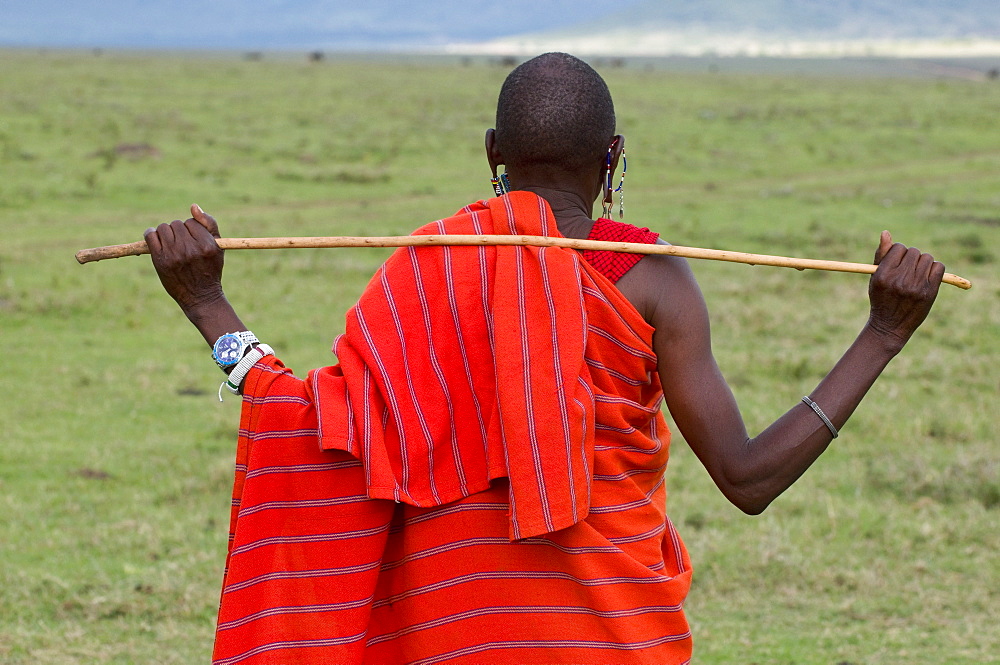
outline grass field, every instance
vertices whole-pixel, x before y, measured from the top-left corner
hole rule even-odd
[[[216,400],[219,376],[200,337],[162,292],[146,257],[78,266],[72,256],[80,248],[137,240],[148,226],[182,216],[195,200],[219,219],[224,235],[398,235],[491,193],[482,142],[505,71],[482,64],[250,61],[227,57],[0,52],[0,331],[7,357],[0,409],[0,650],[1,663],[191,663],[208,661],[224,556],[238,400]],[[748,518],[726,503],[678,435],[667,475],[670,511],[691,552],[697,574],[688,605],[699,663],[783,664],[1000,663],[1000,433],[995,412],[1000,341],[1000,83],[958,80],[753,74],[693,74],[625,68],[605,70],[628,146],[627,221],[651,227],[675,244],[869,262],[881,229],[931,252],[976,285],[969,293],[945,286],[930,318],[815,467],[760,517]],[[711,309],[715,351],[755,434],[811,390],[859,331],[867,315],[865,277],[701,262],[693,265]],[[247,324],[299,373],[335,361],[328,349],[347,309],[387,253],[380,250],[300,250],[228,254],[226,290]]]

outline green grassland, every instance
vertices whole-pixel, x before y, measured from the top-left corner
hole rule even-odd
[[[184,216],[193,201],[218,217],[225,235],[397,235],[491,194],[482,143],[505,70],[479,63],[242,60],[237,57],[21,52],[0,52],[0,335],[6,355],[0,419],[0,663],[191,663],[208,661],[224,557],[238,400],[216,400],[219,377],[203,341],[160,288],[146,256],[79,266],[72,257],[79,248],[137,240],[148,226]],[[626,221],[652,227],[674,244],[868,262],[884,227],[902,242],[923,247],[976,285],[970,292],[944,286],[930,318],[815,467],[761,516],[750,519],[726,503],[678,435],[667,475],[670,513],[689,546],[697,573],[688,605],[699,663],[1000,663],[1000,452],[996,409],[1000,336],[1000,84],[964,80],[679,72],[627,68],[605,70],[627,141]],[[712,314],[715,351],[755,434],[811,390],[866,321],[866,277],[701,262],[693,264]],[[387,253],[382,250],[295,250],[228,253],[225,287],[247,324],[299,373],[335,361],[328,349],[347,309]]]

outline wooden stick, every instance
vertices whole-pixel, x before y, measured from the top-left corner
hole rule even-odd
[[[598,241],[556,237],[500,235],[419,235],[413,236],[359,237],[286,237],[264,238],[218,238],[217,243],[223,249],[276,249],[299,248],[435,246],[474,246],[505,245],[555,247],[578,249],[606,250],[628,253],[669,255],[689,258],[715,260],[757,265],[871,274],[876,270],[876,265],[756,254],[670,245]],[[150,253],[144,240],[128,244],[85,249],[75,255],[80,264],[96,261]],[[943,281],[963,289],[971,289],[971,281],[946,272]]]

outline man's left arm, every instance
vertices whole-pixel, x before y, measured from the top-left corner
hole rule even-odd
[[[705,466],[721,491],[736,505],[748,513],[759,513],[811,465],[830,443],[833,433],[846,422],[879,375],[925,318],[936,295],[945,268],[928,255],[892,242],[887,232],[881,238],[875,261],[879,266],[870,283],[871,316],[856,340],[812,393],[810,399],[821,406],[827,421],[801,401],[754,438],[749,437],[736,401],[713,356],[707,308],[688,264],[678,257],[648,257],[637,265],[631,280],[621,286],[634,289],[641,305],[643,288],[652,294],[653,304],[644,314],[656,329],[654,341],[666,403],[682,435]]]

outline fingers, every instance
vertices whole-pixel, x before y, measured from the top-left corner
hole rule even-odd
[[[904,274],[909,269],[915,278],[930,283],[940,283],[945,271],[944,265],[940,262],[936,261],[931,254],[925,253],[914,247],[905,248],[905,252],[900,254],[899,266]]]
[[[162,250],[162,248],[159,237],[155,228],[149,227],[144,233],[144,237],[151,254],[158,255]]]
[[[943,278],[945,271],[944,265],[934,259],[932,255],[925,253],[914,247],[907,247],[899,243],[894,243],[880,258],[876,272],[878,282],[901,292],[910,291],[925,291],[926,287],[933,287],[928,292],[936,292]]]
[[[175,220],[171,224],[163,223],[154,228],[147,229],[144,236],[151,253],[154,258],[161,255],[176,243],[176,237],[174,224],[180,224],[179,220]]]
[[[894,243],[884,254],[879,262],[877,272],[886,275],[891,273],[900,276],[908,276],[916,273],[922,254],[918,249],[906,246],[900,243]]]
[[[185,221],[175,220],[145,230],[144,237],[155,264],[189,260],[196,256],[211,256],[222,252],[211,233],[204,223],[191,218]]]
[[[945,272],[945,268],[944,264],[936,260],[929,254],[921,254],[915,266],[915,279],[923,281],[925,291],[935,297],[942,282]]]
[[[936,288],[940,286],[944,277],[946,269],[943,263],[934,260],[928,275],[929,280]]]
[[[876,272],[885,272],[896,268],[905,261],[909,254],[910,249],[901,243],[892,243],[887,247],[880,243],[879,251],[876,255],[876,264],[878,268]],[[882,237],[884,238],[888,237],[888,233]]]
[[[218,230],[214,220],[199,208],[193,207],[192,211],[201,219],[175,220],[147,230],[144,235],[151,254],[152,263],[163,286],[169,295],[186,311],[199,304],[216,298],[222,293],[221,284],[224,256],[212,234]]]
[[[944,265],[934,260],[933,256],[921,252],[916,248],[906,246],[900,243],[893,243],[891,234],[887,229],[881,232],[879,245],[876,250],[873,263],[880,266],[885,263],[885,268],[895,268],[904,264],[919,278],[925,279],[929,282],[940,283],[945,273]]]
[[[881,232],[879,245],[876,250],[873,263],[875,265],[879,265],[881,261],[888,252],[892,245],[891,233],[886,229]]]
[[[945,274],[945,267],[943,263],[935,260],[933,256],[927,253],[921,253],[915,248],[910,248],[910,251],[917,255],[914,266],[914,271],[917,278],[925,280],[930,285],[939,286]]]
[[[871,304],[870,324],[874,330],[899,347],[906,342],[927,316],[936,298],[944,273],[944,266],[929,254],[923,253],[916,248],[909,248],[899,243],[894,243],[884,252],[884,243],[880,243],[880,253],[878,266],[869,284],[869,296]],[[887,240],[887,234],[883,234],[883,240]]]
[[[928,282],[932,267],[936,262],[931,254],[920,254],[917,259],[915,265],[915,271],[918,276],[923,276]]]
[[[926,275],[935,261],[931,255],[923,253],[917,248],[905,246],[901,243],[893,243],[889,231],[883,231],[880,240],[880,245],[876,252],[874,263],[882,268],[881,272],[891,269],[895,269],[905,264],[904,270],[908,270],[918,272],[922,275]]]
[[[221,237],[216,220],[214,218],[203,211],[198,204],[192,204],[191,207],[192,218],[199,222],[203,226],[206,228],[213,237],[217,238]]]
[[[152,253],[160,254],[167,249],[180,249],[192,242],[202,250],[214,251],[218,248],[217,243],[213,240],[220,237],[218,225],[214,218],[203,211],[197,204],[192,204],[191,209],[192,217],[185,221],[175,220],[169,224],[165,223],[145,231],[144,237]]]

